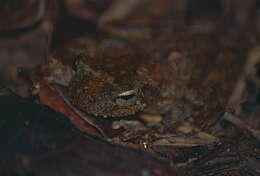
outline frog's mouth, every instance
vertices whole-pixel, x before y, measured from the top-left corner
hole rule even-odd
[[[129,91],[125,91],[121,93],[116,96],[115,101],[116,105],[120,106],[121,107],[127,107],[132,106],[138,104],[138,92],[135,90],[127,90]]]

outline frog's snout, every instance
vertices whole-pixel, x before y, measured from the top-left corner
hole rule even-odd
[[[137,96],[138,96],[136,91],[134,90],[130,90],[123,92],[117,95],[116,100],[115,98],[115,103],[119,106],[132,106],[136,104],[137,102]]]

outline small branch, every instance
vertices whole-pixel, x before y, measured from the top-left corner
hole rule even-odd
[[[259,141],[260,141],[260,131],[257,130],[252,127],[245,122],[241,120],[235,115],[228,112],[227,111],[224,115],[223,119],[224,119],[229,122],[233,124],[235,126],[239,128],[247,131]]]

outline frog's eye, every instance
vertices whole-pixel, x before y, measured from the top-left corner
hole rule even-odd
[[[135,95],[138,93],[134,90],[130,90],[126,91],[117,95],[117,97],[123,97],[121,98]]]
[[[135,104],[137,99],[137,92],[134,90],[129,90],[124,92],[123,92],[117,95],[116,100],[117,101],[115,101],[117,105],[122,106],[131,106]]]

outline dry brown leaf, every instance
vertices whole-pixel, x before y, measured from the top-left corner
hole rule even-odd
[[[39,98],[41,103],[46,105],[50,107],[56,111],[67,116],[74,125],[81,130],[85,132],[89,133],[93,135],[100,136],[100,134],[97,129],[89,124],[85,121],[78,115],[73,111],[70,108],[59,95],[59,94],[56,89],[52,86],[45,84],[43,84],[39,93]]]

